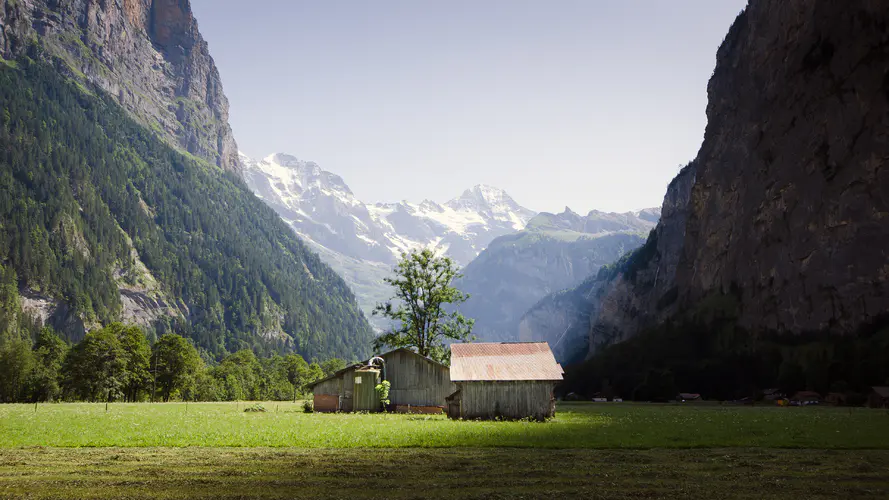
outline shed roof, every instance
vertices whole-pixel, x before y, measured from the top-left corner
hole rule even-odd
[[[557,363],[551,350],[546,342],[535,342],[531,343],[467,343],[451,345],[451,360],[450,377],[452,382],[465,381],[528,381],[532,380],[549,381],[562,380],[563,371],[561,365]]]
[[[876,386],[872,387],[873,391],[883,398],[889,398],[889,387],[883,386]]]

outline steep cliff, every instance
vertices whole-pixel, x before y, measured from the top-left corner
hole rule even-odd
[[[585,380],[620,379],[624,388],[649,387],[640,394],[655,394],[654,379],[707,387],[716,395],[777,382],[788,390],[806,388],[826,391],[834,383],[859,388],[886,381],[889,355],[889,265],[885,243],[889,242],[889,121],[889,9],[880,1],[816,2],[804,0],[751,0],[732,26],[717,53],[717,64],[708,87],[707,130],[696,160],[671,185],[660,224],[647,245],[656,250],[631,256],[590,307],[590,347],[595,359],[584,368]]]
[[[239,171],[237,148],[228,121],[228,102],[223,92],[219,73],[200,34],[188,0],[3,0],[0,4],[0,55],[7,60],[22,56],[55,59],[59,68],[74,78],[95,84],[109,94],[144,125],[159,133],[177,147],[228,170]]]
[[[660,214],[660,221],[643,245],[632,245],[626,249],[632,250],[615,263],[608,265],[572,288],[558,291],[543,298],[524,313],[519,324],[519,339],[525,341],[548,341],[559,360],[566,363],[581,359],[599,346],[618,342],[636,333],[645,326],[669,314],[674,308],[676,270],[682,247],[689,195],[695,176],[694,164],[690,164],[684,168],[670,184],[661,209],[648,212]]]
[[[732,28],[717,55],[717,65],[709,85],[708,128],[696,161],[699,173],[692,192],[685,242],[677,279],[682,307],[689,307],[711,293],[737,295],[740,303],[738,323],[747,330],[795,333],[825,331],[850,334],[889,311],[889,260],[885,246],[889,238],[889,127],[889,10],[883,1],[830,2],[754,0]]]

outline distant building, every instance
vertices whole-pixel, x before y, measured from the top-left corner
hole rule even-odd
[[[378,411],[379,405],[374,388],[381,380],[388,380],[390,384],[389,398],[391,407],[396,411],[427,413],[441,413],[445,406],[445,398],[457,389],[450,380],[447,366],[420,355],[408,349],[397,349],[380,355],[384,363],[377,362],[372,365],[368,362],[354,364],[310,385],[313,392],[314,406],[315,410],[325,412]]]
[[[821,402],[822,398],[820,394],[816,392],[812,391],[799,391],[791,398],[791,402],[796,404],[801,405],[817,404]]]
[[[889,387],[883,386],[874,386],[868,398],[868,406],[872,408],[885,408],[889,409]]]
[[[680,393],[677,397],[678,400],[683,402],[698,401],[702,400],[701,394],[695,393]]]
[[[825,402],[832,405],[837,406],[841,406],[846,404],[847,398],[844,393],[834,392],[830,392],[825,398]]]
[[[468,343],[451,345],[451,359],[450,378],[457,386],[457,391],[448,397],[448,415],[452,418],[477,419],[513,419],[532,418],[543,421],[555,414],[555,402],[553,390],[556,383],[562,380],[563,371],[546,342],[535,343]]]
[[[786,399],[786,395],[778,388],[763,389],[763,399],[770,401],[776,401]]]

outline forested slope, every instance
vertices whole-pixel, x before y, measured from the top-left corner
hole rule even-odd
[[[363,355],[373,334],[344,281],[307,249],[273,211],[257,200],[236,175],[180,153],[138,124],[98,88],[88,90],[62,77],[53,67],[26,59],[0,64],[0,241],[0,264],[4,281],[0,323],[6,336],[21,335],[20,307],[26,307],[76,341],[88,327],[123,318],[149,325],[158,333],[173,330],[193,338],[198,345],[216,356],[248,346],[262,352],[295,350],[308,357]]]

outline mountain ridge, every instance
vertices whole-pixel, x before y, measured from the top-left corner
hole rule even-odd
[[[245,181],[254,193],[273,209],[331,265],[344,276],[357,293],[364,309],[368,314],[377,303],[389,299],[390,291],[382,280],[397,262],[401,252],[422,248],[435,248],[464,267],[495,238],[521,229],[536,213],[521,206],[502,189],[482,184],[466,189],[459,195],[443,203],[426,199],[418,203],[408,201],[367,203],[358,199],[340,176],[322,169],[314,162],[300,160],[292,155],[276,153],[257,160],[240,153]]]
[[[541,213],[534,217],[522,231],[497,238],[474,260],[464,270],[463,277],[456,283],[459,288],[471,296],[460,310],[476,321],[475,333],[481,340],[496,341],[548,341],[553,347],[558,339],[551,333],[530,332],[522,328],[521,319],[524,313],[546,296],[575,286],[618,258],[643,244],[645,235],[655,226],[653,222],[635,215],[659,214],[659,209],[647,209],[637,212],[611,213],[592,210],[584,217],[567,209],[559,214]],[[569,348],[553,350],[560,360],[567,359]]]
[[[87,82],[102,89],[141,123],[178,148],[227,170],[238,171],[237,146],[228,122],[228,101],[223,91],[220,74],[199,31],[189,0],[118,0],[98,2],[89,0],[1,0],[0,5],[0,55],[9,61],[23,56],[55,62],[58,70],[82,83]]]

